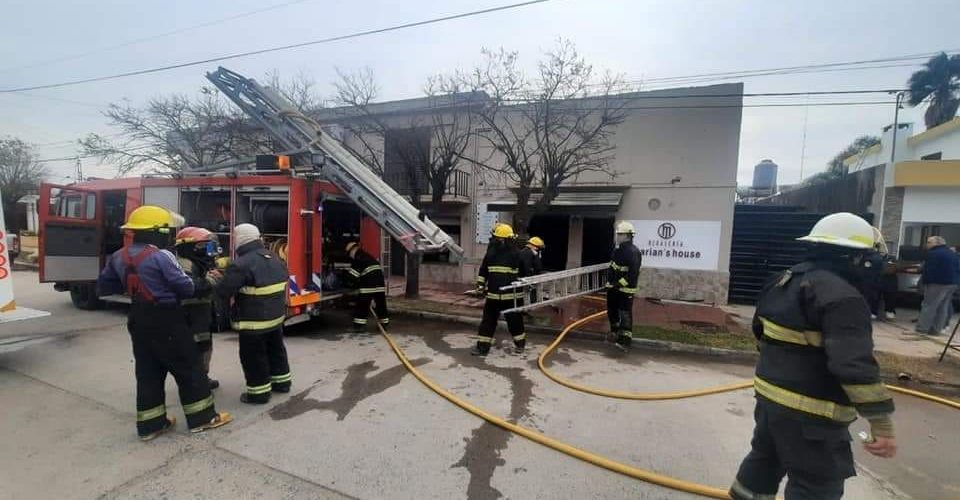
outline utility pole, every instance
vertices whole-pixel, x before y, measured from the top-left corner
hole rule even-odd
[[[81,159],[78,155],[76,158],[76,178],[77,182],[81,182],[84,180],[83,175]]]
[[[895,167],[895,157],[897,141],[899,111],[902,105],[902,100],[905,94],[905,91],[901,91],[896,94],[896,100],[895,115],[893,125],[891,152],[890,162],[892,167]]]

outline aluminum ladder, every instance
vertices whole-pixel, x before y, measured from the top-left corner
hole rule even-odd
[[[512,291],[517,293],[524,299],[524,304],[519,306],[519,302],[516,298],[513,307],[503,312],[516,312],[525,311],[563,301],[567,299],[599,291],[605,288],[607,271],[610,265],[605,263],[520,278],[501,290],[508,293]]]
[[[449,251],[459,257],[463,255],[463,249],[447,234],[373,172],[366,163],[348,151],[340,142],[323,131],[319,123],[299,112],[292,104],[273,89],[259,84],[253,80],[221,67],[205,75],[220,91],[263,127],[290,154],[310,152],[312,160],[312,167],[343,191],[345,195],[403,245],[406,250],[413,253]]]

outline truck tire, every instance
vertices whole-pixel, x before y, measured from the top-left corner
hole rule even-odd
[[[103,308],[104,302],[97,296],[95,283],[84,283],[82,284],[72,285],[70,288],[71,301],[76,308],[83,310],[95,310]]]

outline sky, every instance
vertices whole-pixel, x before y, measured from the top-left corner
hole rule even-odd
[[[319,94],[330,96],[337,69],[349,72],[368,67],[375,73],[385,99],[416,97],[429,75],[469,68],[480,60],[480,49],[502,47],[519,52],[522,66],[531,74],[539,57],[562,37],[571,40],[596,70],[610,70],[632,80],[872,59],[960,49],[955,20],[956,0],[864,1],[551,0],[545,3],[433,25],[222,62],[228,68],[254,78],[276,70],[281,76],[303,73],[316,81]],[[349,2],[322,0],[58,0],[0,0],[0,90],[107,75],[339,35],[508,4],[518,0],[353,0]],[[893,120],[892,96],[878,95],[832,97],[747,98],[745,104],[798,103],[798,107],[744,107],[737,181],[749,184],[754,164],[767,157],[780,165],[780,184],[790,184],[824,169],[826,162],[860,134],[876,134]],[[204,73],[217,67],[218,62],[147,75],[23,93],[0,93],[0,136],[14,136],[35,144],[38,157],[57,158],[77,154],[76,139],[89,133],[114,134],[99,111],[110,102],[143,105],[149,98],[177,93],[195,96],[206,83]],[[823,91],[902,88],[916,66],[743,78],[746,93]],[[73,173],[74,161],[48,162],[55,181]],[[112,168],[87,158],[83,164],[86,175],[112,176]],[[901,110],[901,120],[922,123],[923,107]],[[888,101],[882,105],[816,106],[817,102]]]

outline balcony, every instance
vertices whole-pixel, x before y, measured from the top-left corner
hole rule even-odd
[[[454,170],[447,180],[447,184],[443,194],[442,203],[447,204],[468,204],[470,200],[470,174],[460,170]],[[401,195],[409,198],[412,191],[408,173],[386,173],[383,178],[385,182]],[[432,202],[432,189],[425,177],[418,179],[418,185],[420,193],[420,201],[423,206]]]
[[[896,163],[894,175],[894,185],[898,187],[955,187],[960,186],[960,160],[914,160],[912,161],[901,161]]]

